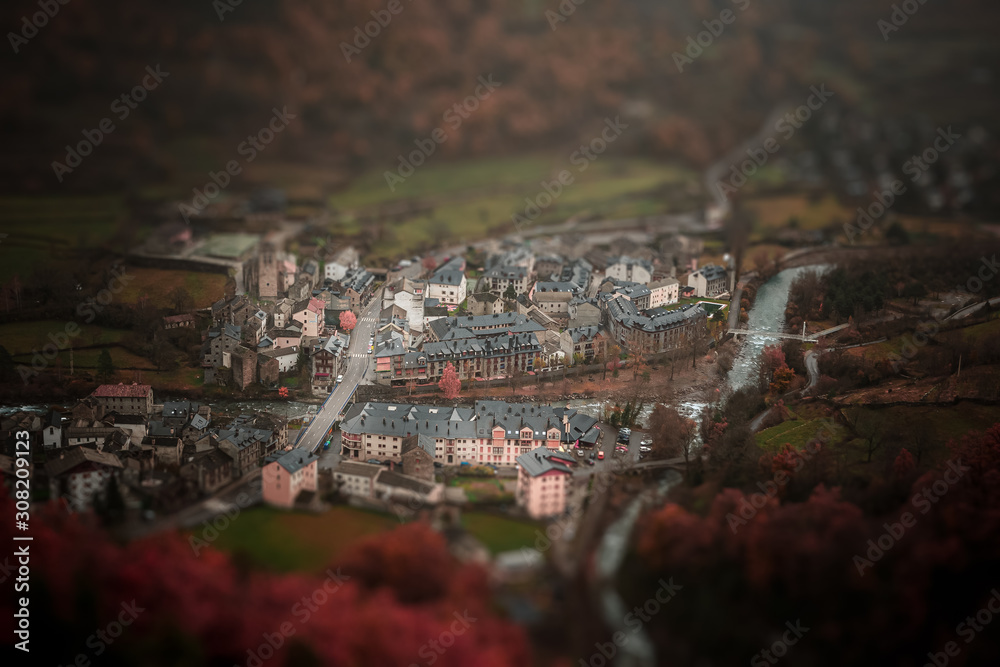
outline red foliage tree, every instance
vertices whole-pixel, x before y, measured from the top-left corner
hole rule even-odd
[[[425,525],[412,525],[356,546],[343,560],[320,573],[275,575],[234,567],[227,556],[204,544],[194,549],[180,533],[172,532],[120,546],[105,537],[90,515],[69,515],[55,508],[32,514],[30,618],[44,621],[29,648],[39,664],[70,664],[96,626],[103,627],[122,612],[124,603],[139,610],[133,623],[113,642],[104,658],[110,664],[167,664],[155,656],[172,655],[171,664],[261,664],[273,653],[275,667],[304,664],[327,665],[392,665],[421,664],[432,654],[438,666],[486,665],[504,667],[533,664],[523,631],[493,614],[487,576],[479,566],[462,566],[451,557],[440,537]],[[1,596],[0,629],[13,638],[14,596]],[[437,654],[427,642],[451,630],[457,637],[447,651]],[[0,511],[12,516],[14,503],[4,492],[0,497]],[[0,528],[0,539],[11,544],[13,522],[5,521]],[[266,635],[281,639],[278,649],[259,651]],[[455,622],[463,623],[461,633],[454,633]],[[294,634],[277,635],[286,626]]]
[[[438,384],[446,399],[451,400],[455,399],[460,395],[461,387],[461,382],[455,369],[452,363],[449,362],[442,372],[442,376]]]
[[[942,641],[955,635],[956,620],[975,614],[1000,581],[995,569],[1000,541],[1000,424],[984,432],[971,434],[951,446],[953,458],[913,482],[909,493],[900,494],[898,508],[879,507],[879,515],[867,516],[860,507],[841,498],[839,490],[817,486],[806,502],[783,502],[762,483],[748,495],[732,488],[721,491],[706,510],[694,512],[671,503],[644,518],[636,531],[638,560],[647,570],[635,570],[634,591],[670,575],[696,593],[688,599],[683,591],[650,622],[649,633],[663,655],[697,655],[714,664],[729,664],[759,650],[787,619],[788,608],[803,609],[803,625],[824,629],[794,649],[801,664],[831,666],[864,662],[864,646],[876,646],[911,664],[923,664],[929,651],[938,651]],[[1000,651],[997,635],[977,635],[976,655],[969,661],[993,664]],[[710,623],[731,623],[742,618],[740,637],[731,645],[719,645]],[[772,469],[788,470],[795,455],[789,446],[771,460]],[[726,600],[725,611],[700,604],[705,599]]]
[[[426,273],[429,274],[434,271],[437,266],[437,260],[432,256],[428,255],[422,259],[421,264]]]
[[[903,448],[899,453],[893,463],[893,474],[898,478],[903,478],[916,468],[914,458],[910,452],[907,449]]]
[[[341,313],[339,320],[340,328],[348,332],[352,331],[355,327],[357,323],[357,319],[353,312],[349,311],[345,311]]]

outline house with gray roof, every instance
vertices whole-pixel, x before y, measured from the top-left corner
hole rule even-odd
[[[561,515],[566,511],[566,502],[573,468],[577,462],[569,453],[544,447],[539,447],[517,457],[516,463],[518,472],[516,496],[517,503],[532,519],[539,519]]]
[[[698,297],[716,297],[728,291],[728,274],[725,268],[717,265],[707,265],[688,275],[687,281],[687,285],[694,288],[695,292]]]
[[[591,445],[599,441],[601,435],[596,419],[570,408],[540,404],[508,403],[501,401],[478,401],[474,407],[413,405],[369,402],[352,406],[341,424],[342,457],[353,460],[401,460],[404,439],[421,434],[434,440],[434,461],[446,465],[468,462],[474,464],[513,466],[517,456],[542,445],[551,449],[578,444]],[[426,439],[423,447],[430,446]]]

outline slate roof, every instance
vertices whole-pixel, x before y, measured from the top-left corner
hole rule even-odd
[[[581,288],[581,286],[573,282],[568,281],[546,282],[541,282],[541,281],[535,284],[535,293],[542,292],[542,293],[553,292],[562,292],[577,293]]]
[[[496,425],[503,428],[508,437],[515,438],[524,427],[531,428],[534,439],[545,439],[548,429],[558,429],[562,443],[572,443],[579,439],[596,441],[599,431],[595,427],[597,419],[567,408],[541,404],[511,403],[500,401],[478,401],[474,408],[366,402],[354,405],[345,416],[341,428],[346,433],[405,437],[409,434],[423,434],[435,438],[490,438]],[[569,423],[569,433],[565,432],[562,418],[565,413]]]
[[[420,433],[404,438],[401,450],[401,454],[405,454],[413,449],[419,448],[422,449],[433,458],[436,454],[436,442],[434,438],[423,433]]]
[[[276,462],[290,474],[294,473],[306,467],[314,461],[318,460],[318,455],[298,449],[294,449],[286,452],[276,452],[265,458],[265,465]]]
[[[565,330],[568,335],[569,334],[573,342],[577,343],[581,341],[581,339],[593,340],[596,335],[600,333],[600,327],[595,325],[579,327]]]
[[[437,270],[428,281],[431,284],[449,285],[454,286],[460,285],[464,277],[464,272],[456,270]]]
[[[708,281],[716,280],[721,278],[725,278],[726,274],[726,270],[722,267],[717,265],[706,265],[693,273],[692,275],[701,275]]]
[[[545,447],[539,447],[516,458],[517,463],[530,477],[536,477],[553,471],[570,474],[572,473],[571,467],[566,463],[574,463],[572,456],[562,452]]]
[[[526,267],[514,265],[498,265],[484,272],[483,277],[487,279],[511,280],[515,281],[523,279],[528,276],[528,271]]]
[[[659,308],[648,312],[651,314],[641,314],[633,302],[627,299],[617,298],[615,294],[605,293],[601,297],[610,317],[623,326],[649,332],[668,330],[674,327],[682,325],[691,319],[708,315],[700,305],[687,305],[677,309],[667,311]]]

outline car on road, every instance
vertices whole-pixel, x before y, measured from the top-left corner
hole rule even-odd
[[[336,379],[336,384],[340,384],[343,380],[343,375],[338,375]]]
[[[602,451],[598,451],[597,454],[597,460],[604,460],[604,452]]]
[[[586,458],[586,463],[591,466],[593,466],[595,465],[595,461],[592,459],[588,458],[587,460]]]

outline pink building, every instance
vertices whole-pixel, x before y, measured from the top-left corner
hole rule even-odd
[[[266,503],[282,507],[292,507],[303,491],[313,492],[317,491],[318,458],[315,454],[302,450],[295,449],[285,452],[276,452],[265,459],[265,464],[262,470],[262,485],[263,499]]]
[[[315,298],[310,298],[295,305],[291,315],[291,319],[300,323],[302,327],[302,332],[303,336],[315,337],[319,335],[322,329],[322,324],[324,320],[324,311],[325,305],[322,300]]]
[[[540,447],[517,457],[518,476],[516,497],[518,505],[524,508],[530,517],[537,519],[559,515],[565,512],[570,481],[572,477],[572,467],[576,461],[568,453],[546,447]]]

